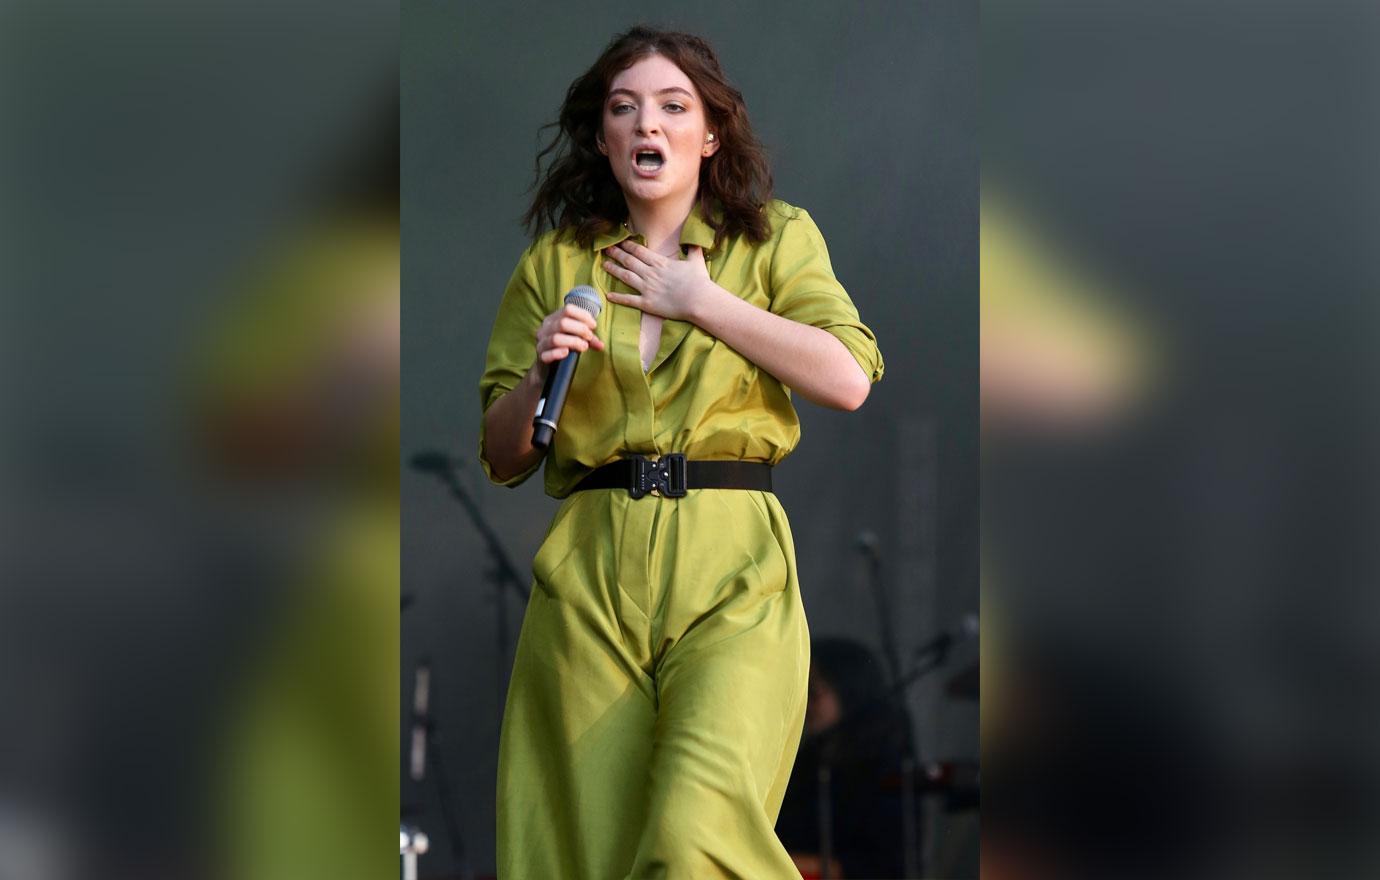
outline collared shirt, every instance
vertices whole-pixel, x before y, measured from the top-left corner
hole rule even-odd
[[[565,497],[590,470],[632,454],[656,457],[678,451],[693,460],[736,460],[780,463],[800,439],[799,421],[787,387],[721,341],[686,321],[664,320],[658,352],[645,372],[638,349],[642,312],[605,300],[595,331],[607,348],[582,352],[554,440],[546,456],[545,491],[553,497]],[[874,383],[882,377],[884,366],[873,332],[862,323],[849,296],[834,275],[823,237],[806,211],[775,200],[765,208],[771,229],[768,240],[757,246],[742,237],[728,237],[714,249],[714,232],[695,207],[682,227],[680,245],[703,247],[712,281],[750,303],[787,319],[826,330],[842,342]],[[536,358],[535,335],[542,320],[561,306],[566,292],[581,284],[598,290],[637,294],[603,268],[602,250],[630,237],[646,245],[642,237],[622,228],[598,236],[589,248],[546,232],[524,252],[504,292],[490,340],[480,390],[483,411],[519,383]],[[480,461],[490,479],[510,487],[525,481],[540,463],[507,480],[496,480],[485,452],[481,427]]]

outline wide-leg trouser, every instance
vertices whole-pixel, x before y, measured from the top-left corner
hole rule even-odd
[[[800,877],[773,831],[802,731],[809,660],[809,637],[801,603],[789,524],[774,494],[743,490],[693,490],[683,498],[631,498],[620,489],[575,492],[561,506],[534,561],[534,586],[518,643],[501,736],[498,787],[498,875],[501,880],[783,879]]]

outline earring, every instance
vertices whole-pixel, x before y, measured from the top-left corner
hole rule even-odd
[[[715,141],[715,134],[711,132],[707,134],[706,143]]]

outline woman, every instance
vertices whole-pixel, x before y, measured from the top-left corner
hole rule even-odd
[[[770,487],[770,469],[794,448],[800,431],[788,388],[825,407],[856,410],[884,368],[874,340],[832,272],[822,238],[806,212],[770,199],[771,175],[749,125],[741,94],[728,83],[711,48],[699,38],[638,27],[617,37],[566,95],[546,170],[526,218],[534,232],[551,225],[523,254],[501,302],[481,383],[484,417],[479,456],[492,480],[512,486],[529,477],[544,457],[531,443],[532,421],[547,366],[574,351],[582,353],[558,432],[545,457],[547,494],[564,500],[533,563],[535,584],[519,640],[504,718],[498,785],[498,871],[502,878],[784,878],[798,875],[773,831],[803,722],[809,649],[788,522]],[[649,495],[628,491],[641,457],[671,462],[674,454],[690,462]],[[591,285],[608,301],[596,318],[561,301],[576,285]]]

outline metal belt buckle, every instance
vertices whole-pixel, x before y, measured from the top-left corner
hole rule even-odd
[[[673,453],[664,456],[658,460],[650,460],[640,455],[633,455],[630,460],[634,463],[632,484],[629,488],[630,497],[638,499],[650,494],[674,498],[684,497],[686,493],[686,460],[684,454]]]

